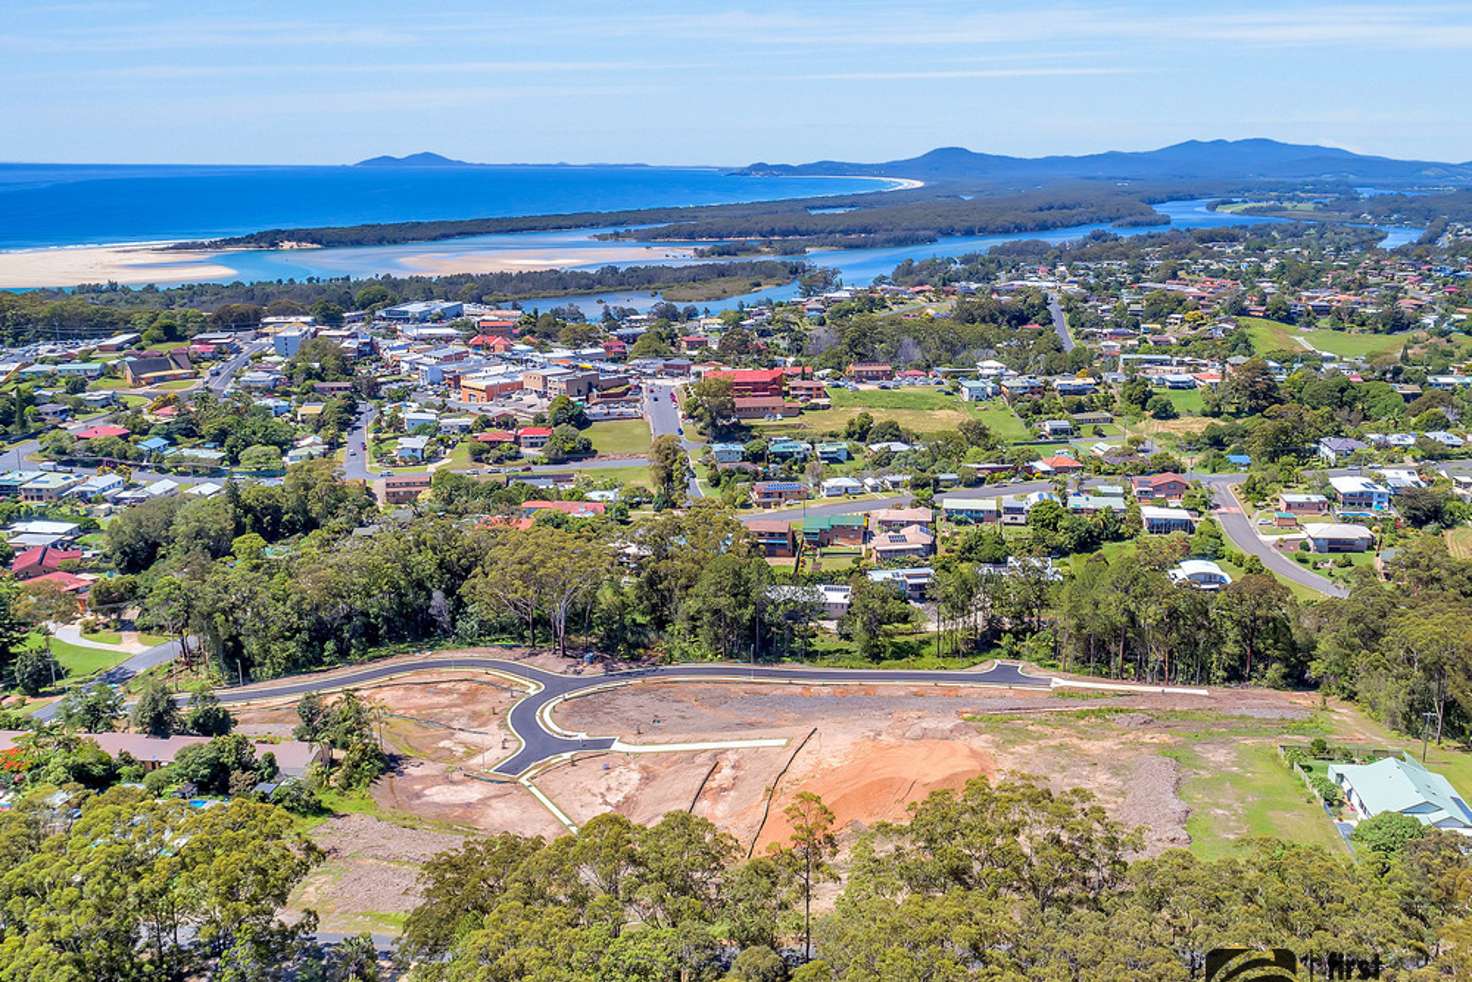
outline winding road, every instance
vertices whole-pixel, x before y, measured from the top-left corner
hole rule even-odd
[[[544,765],[579,753],[628,747],[618,737],[568,733],[551,720],[551,710],[562,700],[578,694],[650,680],[831,684],[918,684],[1050,688],[1058,684],[1054,677],[1027,675],[1019,664],[998,662],[985,671],[853,670],[723,664],[676,665],[592,675],[565,675],[494,657],[468,656],[429,656],[414,662],[371,666],[329,677],[302,677],[215,692],[222,703],[235,704],[301,696],[309,693],[341,690],[412,673],[465,669],[481,670],[527,685],[531,691],[511,708],[507,723],[522,745],[518,751],[490,769],[492,773],[508,778],[522,778]]]

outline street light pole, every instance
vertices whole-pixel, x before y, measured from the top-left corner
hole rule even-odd
[[[1428,744],[1431,721],[1434,713],[1427,711],[1422,712],[1423,720],[1423,750],[1421,758],[1423,765],[1427,759]]]

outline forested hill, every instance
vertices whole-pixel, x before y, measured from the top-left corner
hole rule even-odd
[[[388,155],[375,156],[358,162],[353,166],[360,167],[464,167],[477,166],[468,162],[450,158],[436,153],[426,151],[399,157]]]
[[[1443,163],[1370,156],[1325,146],[1289,144],[1266,139],[1192,141],[1149,151],[1135,152],[1114,151],[1089,155],[1025,158],[976,152],[960,147],[939,148],[914,158],[877,163],[859,163],[829,160],[797,165],[756,163],[742,170],[742,174],[787,176],[820,175],[904,177],[929,181],[1044,181],[1077,180],[1294,181],[1373,182],[1403,184],[1427,183],[1472,183],[1472,163]]]

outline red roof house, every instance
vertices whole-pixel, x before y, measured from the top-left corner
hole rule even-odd
[[[82,551],[61,549],[50,546],[37,546],[17,554],[11,562],[11,574],[18,580],[27,580],[60,570],[61,563],[79,561],[82,557]]]
[[[100,424],[75,432],[74,437],[79,440],[86,440],[109,437],[125,438],[130,434],[130,430],[121,426],[110,424]]]
[[[579,501],[558,501],[534,499],[523,502],[522,507],[523,516],[529,516],[539,511],[554,510],[575,517],[590,517],[602,515],[606,512],[606,505],[601,502]]]

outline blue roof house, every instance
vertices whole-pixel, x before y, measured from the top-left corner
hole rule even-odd
[[[1406,755],[1400,758],[1385,758],[1369,765],[1333,764],[1327,768],[1328,777],[1344,790],[1346,800],[1363,820],[1387,812],[1396,812],[1413,816],[1425,825],[1472,836],[1472,810],[1445,777],[1426,769],[1412,757]]]

